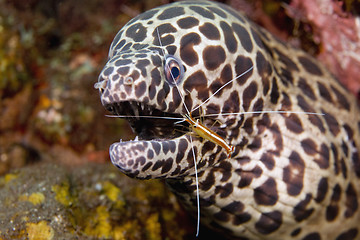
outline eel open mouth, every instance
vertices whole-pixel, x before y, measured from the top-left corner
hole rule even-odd
[[[137,136],[139,140],[169,139],[177,138],[183,135],[189,131],[189,123],[180,120],[184,119],[180,114],[168,113],[159,110],[154,107],[148,105],[140,102],[132,101],[123,102],[108,104],[105,108],[117,116],[125,116],[125,118],[130,124],[134,132]],[[176,124],[174,123],[179,122]]]

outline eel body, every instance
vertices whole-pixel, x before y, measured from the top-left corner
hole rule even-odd
[[[185,207],[193,213],[197,212],[197,195],[195,173],[195,162],[197,169],[201,216],[201,223],[221,232],[229,238],[250,239],[360,239],[360,217],[359,203],[360,189],[360,110],[356,99],[320,64],[306,53],[280,41],[236,11],[221,3],[202,1],[181,1],[150,10],[139,15],[126,24],[116,35],[111,45],[108,60],[95,86],[100,91],[101,101],[104,107],[116,115],[126,116],[137,137],[134,141],[113,143],[110,148],[110,156],[113,164],[130,177],[141,179],[163,178]],[[230,155],[222,146],[193,133],[187,121],[181,121],[189,112],[194,119],[201,119],[202,124],[234,148]]]

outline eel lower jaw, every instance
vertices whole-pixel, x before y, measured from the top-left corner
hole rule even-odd
[[[116,142],[111,145],[109,151],[112,163],[128,176],[141,179],[177,177],[180,173],[177,163],[177,151],[181,155],[189,144],[192,144],[189,138],[189,127],[187,121],[181,121],[185,118],[178,114],[166,113],[149,106],[136,102],[124,102],[112,104],[105,107],[114,114],[126,118],[137,137],[133,140]],[[186,159],[193,155],[185,154],[182,158]]]
[[[160,179],[177,178],[187,174],[193,168],[193,164],[188,164],[193,162],[193,155],[189,151],[183,148],[192,143],[196,144],[195,141],[189,141],[190,135],[186,134],[179,137],[172,139],[144,140],[132,140],[124,142],[120,141],[112,144],[109,149],[110,158],[112,163],[123,173],[130,177],[140,179]],[[178,156],[181,156],[179,163]]]

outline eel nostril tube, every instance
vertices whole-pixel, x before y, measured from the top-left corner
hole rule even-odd
[[[124,79],[124,84],[127,85],[131,86],[132,85],[134,81],[132,77],[129,76]]]
[[[99,82],[97,82],[94,84],[94,88],[96,89],[99,89],[101,91],[106,87],[108,80],[109,79],[105,79]]]

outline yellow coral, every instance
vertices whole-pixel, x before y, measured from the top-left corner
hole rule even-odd
[[[69,189],[69,184],[67,183],[65,183],[61,185],[56,185],[52,186],[52,190],[56,195],[55,194],[55,199],[59,202],[63,204],[63,205],[68,207],[69,206],[73,203],[74,199],[73,198],[70,194]]]
[[[108,210],[105,206],[98,206],[96,209],[96,214],[95,212],[94,216],[90,217],[88,221],[84,231],[86,235],[98,238],[110,238],[112,234],[112,227],[110,223],[110,214]]]
[[[103,184],[103,188],[106,195],[110,200],[114,202],[115,201],[117,200],[119,195],[121,194],[121,190],[116,186],[110,182],[109,181],[105,181]]]
[[[18,176],[15,174],[13,174],[9,173],[11,174],[6,174],[4,177],[5,183],[7,183],[12,180],[17,178]]]
[[[158,213],[155,213],[151,215],[149,216],[151,217],[147,218],[145,226],[146,226],[147,238],[147,239],[152,240],[162,239],[161,238],[161,226],[159,222],[159,217]]]
[[[113,234],[113,236],[114,240],[126,240],[124,233],[124,231],[122,227],[115,227]],[[131,223],[126,223],[129,224]]]
[[[131,236],[134,232],[134,234],[139,233],[140,230],[136,228],[139,226],[139,225],[137,221],[135,220],[133,221],[128,221],[120,226],[118,226],[114,227],[113,234],[113,239],[116,240],[126,240],[130,238],[129,236]]]
[[[47,95],[43,94],[41,96],[40,94],[39,100],[39,104],[41,108],[42,109],[46,109],[50,107],[51,105],[51,99],[49,99],[49,97]]]
[[[104,192],[108,199],[115,203],[114,207],[118,209],[123,208],[125,204],[125,203],[121,197],[121,190],[116,186],[110,182],[109,181],[105,181],[103,184],[103,188]]]
[[[164,193],[165,193],[163,184],[158,180],[151,180],[151,183],[149,182],[148,181],[146,185],[142,185],[136,188],[134,188],[133,193],[137,199],[144,201],[146,201],[153,198],[161,198],[165,196]]]
[[[48,225],[46,221],[41,221],[37,223],[27,223],[26,226],[26,230],[28,235],[28,239],[31,240],[48,240],[53,239],[54,235],[54,230],[49,226]]]
[[[29,195],[25,195],[25,194],[20,196],[20,200],[23,201],[28,201],[35,205],[36,205],[40,204],[44,202],[45,198],[44,194],[40,192],[35,192],[37,193],[32,193],[32,194],[28,196]]]

